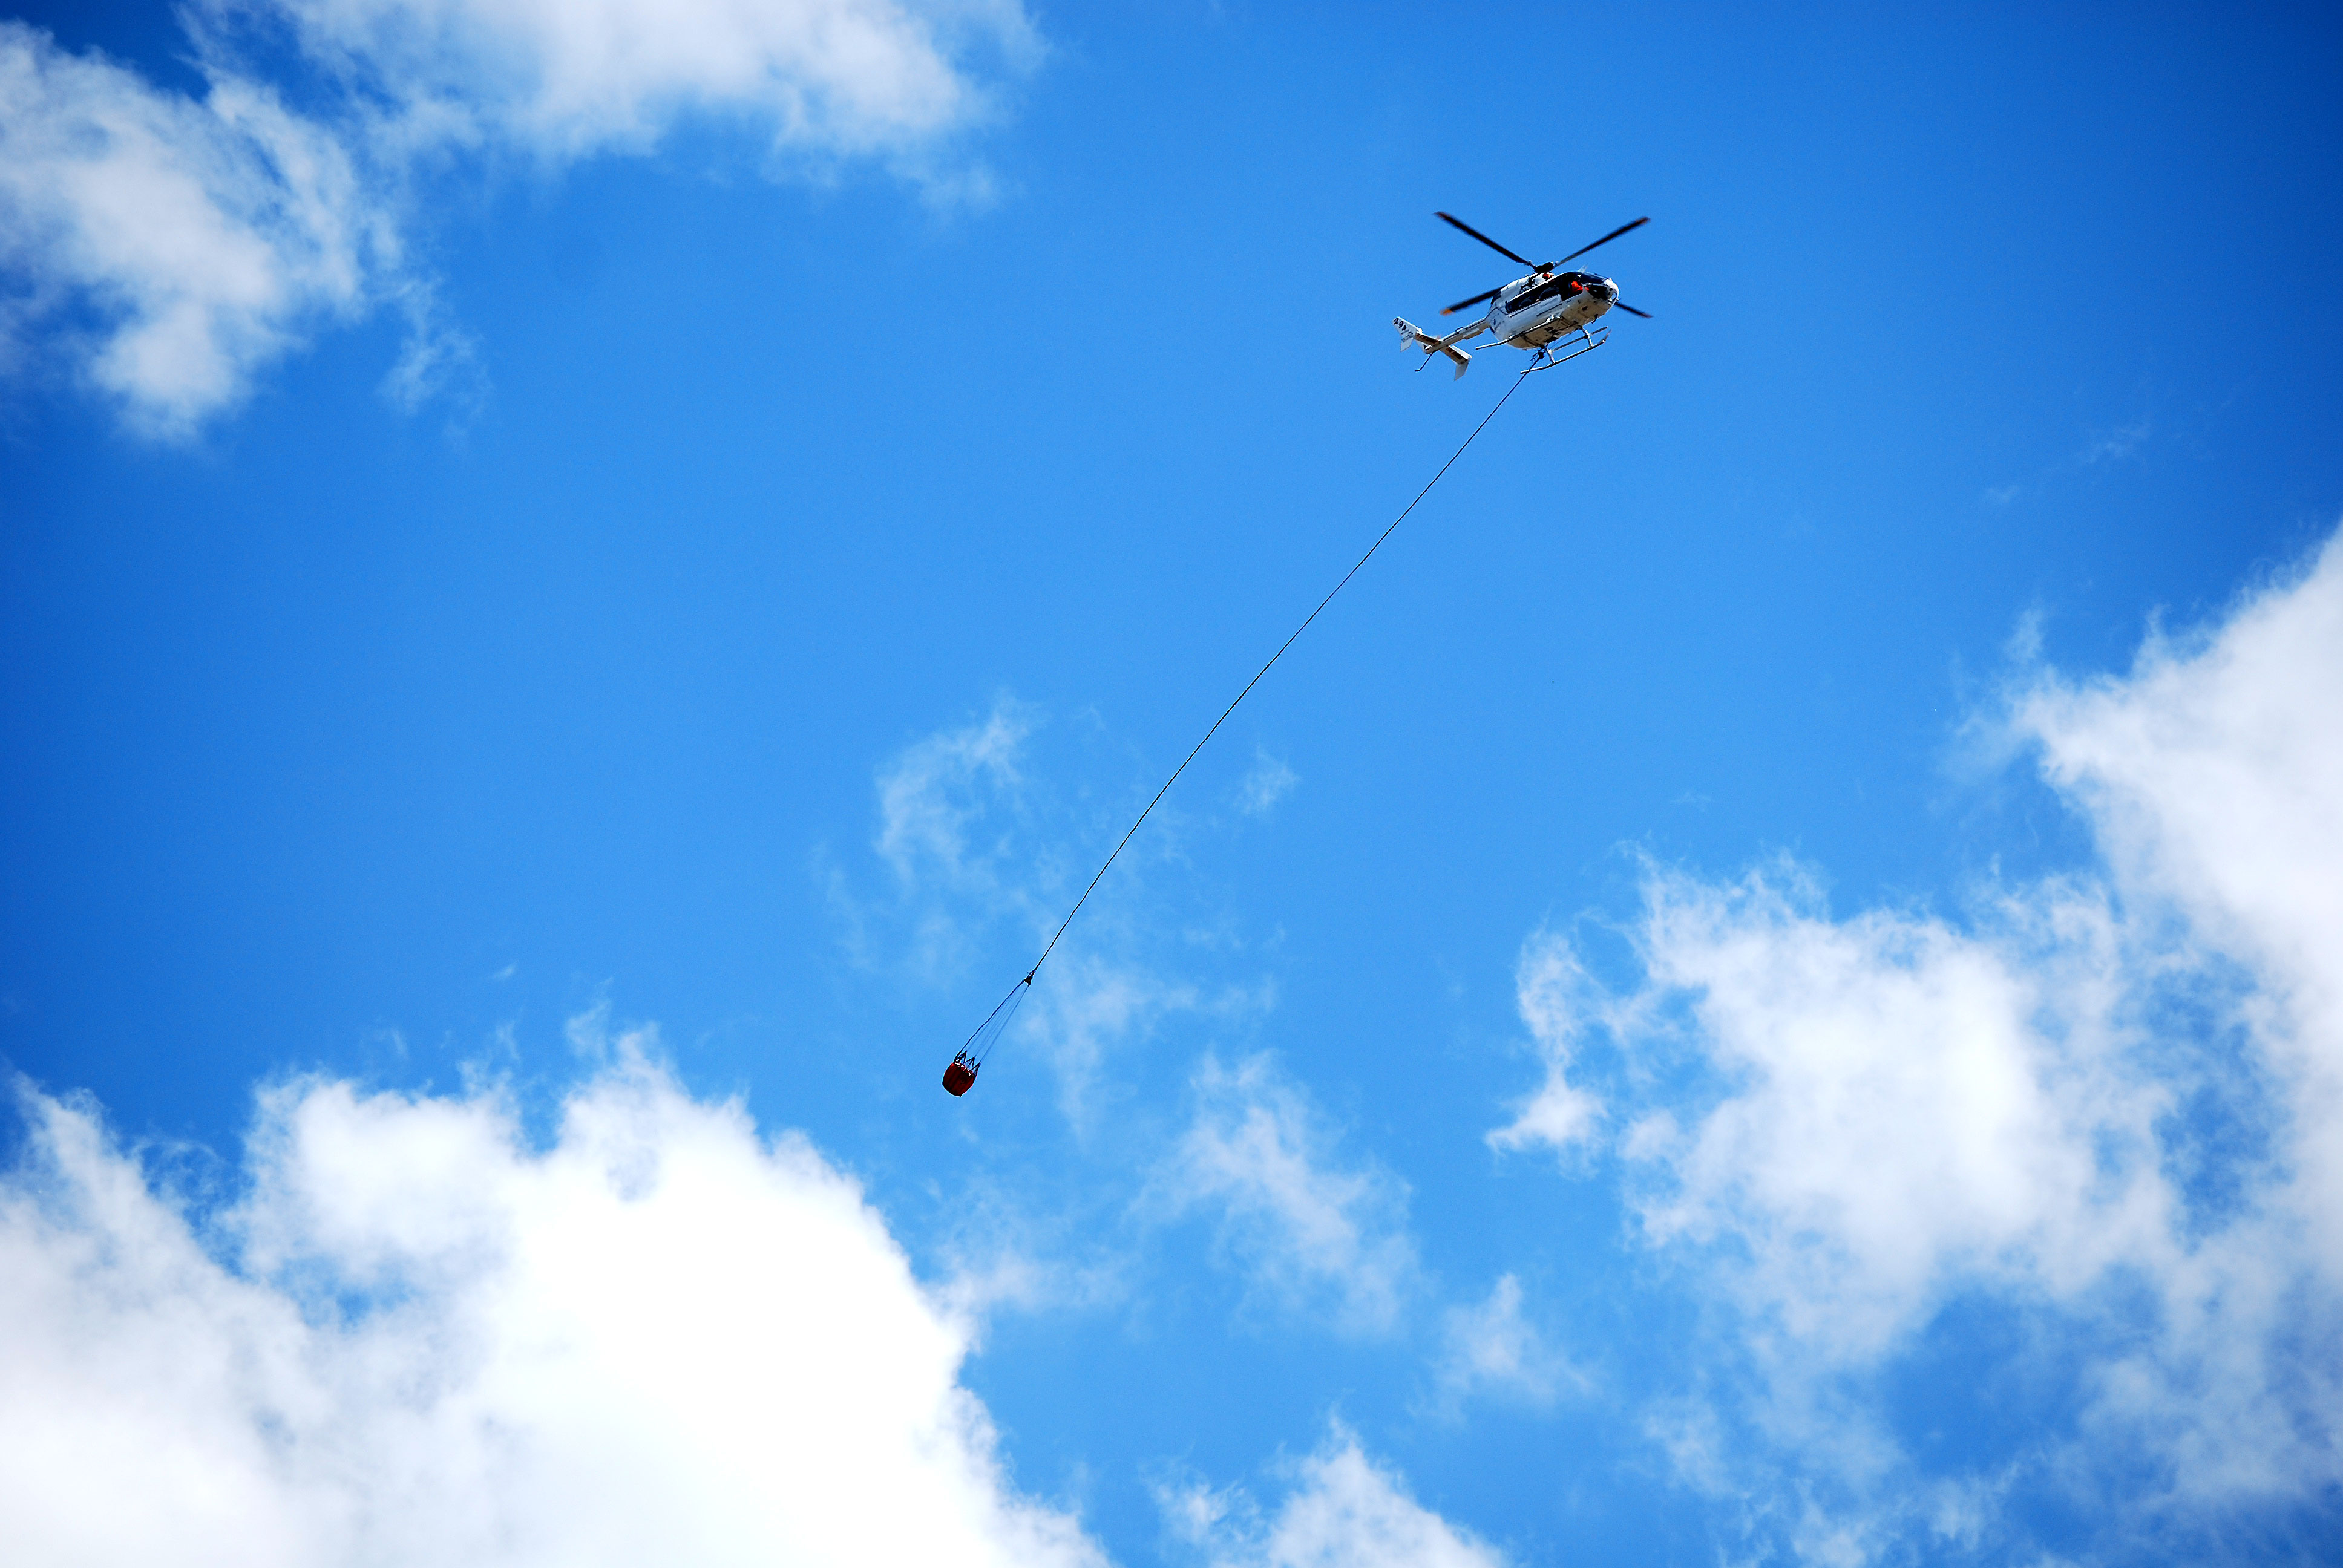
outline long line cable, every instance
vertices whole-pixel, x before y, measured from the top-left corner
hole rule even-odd
[[[1518,373],[1513,382],[1424,486],[1242,688],[1158,790],[1115,846],[1050,939],[1040,958],[978,1027],[962,1048],[961,1056],[980,1064],[1007,1028],[1023,994],[1097,886],[1159,802],[1258,683],[1440,481],[1520,387],[1529,371]]]

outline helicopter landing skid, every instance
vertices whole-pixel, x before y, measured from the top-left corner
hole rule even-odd
[[[1580,327],[1575,335],[1584,341],[1565,353],[1554,355],[1554,345],[1542,346],[1537,351],[1531,365],[1523,371],[1523,375],[1549,369],[1602,347],[1608,341],[1608,324],[1604,324],[1591,333],[1586,327]]]

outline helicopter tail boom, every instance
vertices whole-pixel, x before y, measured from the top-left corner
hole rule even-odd
[[[1393,324],[1400,333],[1403,346],[1422,347],[1427,364],[1431,355],[1436,352],[1444,356],[1455,365],[1453,378],[1461,377],[1468,367],[1472,357],[1470,352],[1455,347],[1457,342],[1482,330],[1480,323],[1443,337],[1428,335],[1403,318],[1394,317]]]

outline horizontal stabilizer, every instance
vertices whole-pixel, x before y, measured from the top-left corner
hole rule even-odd
[[[1443,354],[1455,365],[1454,377],[1461,377],[1471,362],[1471,354],[1453,346],[1453,339],[1471,336],[1479,329],[1477,326],[1445,338],[1434,337],[1425,333],[1403,318],[1394,317],[1393,324],[1400,333],[1403,347],[1420,347],[1426,357],[1426,363],[1433,352]]]

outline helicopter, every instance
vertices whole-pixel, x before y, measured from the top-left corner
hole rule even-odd
[[[1435,216],[1531,271],[1529,275],[1443,309],[1444,317],[1486,301],[1493,301],[1483,319],[1447,336],[1431,336],[1403,317],[1393,318],[1404,347],[1422,348],[1424,357],[1419,372],[1436,352],[1455,364],[1454,377],[1461,378],[1469,367],[1473,353],[1457,346],[1484,332],[1493,333],[1496,344],[1535,351],[1530,370],[1546,369],[1600,347],[1607,340],[1608,327],[1595,323],[1613,307],[1648,319],[1650,314],[1621,302],[1617,286],[1612,279],[1586,272],[1556,273],[1563,265],[1649,222],[1642,216],[1554,262],[1534,264],[1444,211]],[[1581,340],[1565,353],[1554,354],[1554,344],[1574,335]]]

